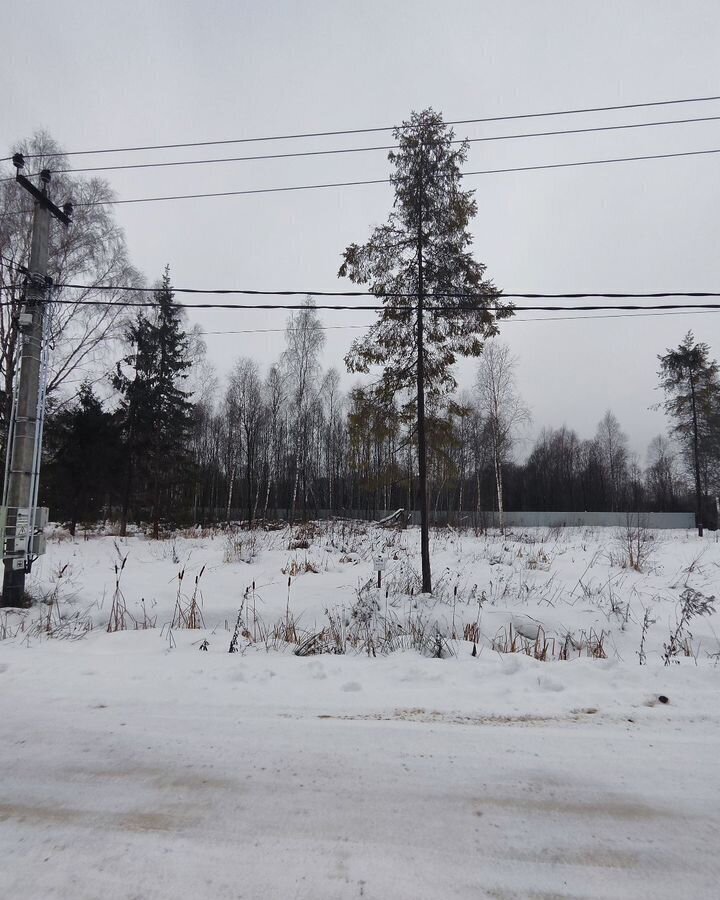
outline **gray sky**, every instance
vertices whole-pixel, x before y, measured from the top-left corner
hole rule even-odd
[[[2,156],[14,141],[44,127],[68,150],[393,125],[428,105],[440,110],[448,120],[720,94],[720,3],[708,2],[474,2],[271,2],[115,2],[32,2],[15,4],[0,60]],[[473,228],[475,252],[499,287],[509,291],[719,290],[720,155],[468,178],[480,206]],[[134,262],[152,282],[169,262],[176,285],[331,290],[343,285],[336,277],[342,250],[385,219],[392,199],[388,185],[116,207]],[[657,354],[677,343],[690,327],[720,355],[720,313],[618,320],[546,322],[509,321],[501,332],[519,358],[518,386],[533,412],[534,429],[566,423],[587,438],[607,408],[613,409],[642,457],[649,439],[664,428],[663,415],[647,408],[660,399],[656,387]],[[120,198],[388,177],[386,152],[306,159],[263,161],[107,174]],[[720,147],[720,121],[618,132],[472,144],[467,170]],[[662,108],[459,127],[458,135],[468,137],[720,114],[720,102]],[[386,144],[388,134],[126,155],[137,161]],[[284,340],[281,333],[208,336],[209,355],[222,375],[238,355],[253,355],[265,366],[279,356]],[[206,329],[283,328],[284,313],[214,311],[192,317]],[[356,330],[329,330],[324,365],[339,367]],[[327,325],[363,324],[372,314],[324,313]],[[473,363],[460,366],[461,382],[471,384]],[[129,161],[128,157],[86,157],[107,162]]]

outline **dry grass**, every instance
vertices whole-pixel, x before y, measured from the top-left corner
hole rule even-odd
[[[317,565],[306,558],[304,562],[300,562],[296,559],[291,560],[286,566],[281,569],[282,573],[291,577],[295,577],[302,574],[310,573],[319,574],[320,570]]]
[[[546,639],[544,630],[539,626],[534,640],[519,634],[511,622],[507,627],[500,630],[492,640],[492,649],[500,653],[521,653],[539,660],[544,661],[555,657],[555,638]]]
[[[182,585],[185,573],[184,569],[178,573],[178,582],[176,600],[171,627],[185,629],[198,629],[204,627],[204,621],[201,608],[203,600],[199,587],[200,580],[205,570],[204,564],[198,575],[195,575],[193,593],[188,599],[182,592]]]
[[[127,622],[130,617],[127,608],[126,600],[120,585],[121,577],[127,562],[128,556],[126,555],[114,564],[115,582],[113,597],[107,629],[109,633],[125,630],[127,629]],[[119,551],[116,543],[116,549]]]

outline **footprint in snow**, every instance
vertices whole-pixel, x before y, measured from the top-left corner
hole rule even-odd
[[[325,671],[324,667],[321,662],[316,661],[312,661],[309,667],[310,675],[313,679],[322,680],[327,678],[327,675]]]
[[[356,692],[362,690],[362,685],[357,682],[350,681],[342,685],[341,689],[346,692]]]
[[[553,692],[562,692],[565,688],[563,684],[548,677],[540,677],[537,682],[542,690]]]

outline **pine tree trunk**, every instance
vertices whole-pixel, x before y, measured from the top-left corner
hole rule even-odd
[[[418,432],[419,494],[420,498],[422,590],[425,593],[432,593],[431,567],[429,545],[429,517],[427,487],[427,457],[425,407],[425,369],[424,346],[424,324],[423,320],[424,306],[423,240],[422,197],[422,180],[420,186],[420,211],[417,241],[418,267],[417,356],[417,410]]]
[[[158,474],[156,471],[154,482],[153,507],[153,540],[159,540],[159,514],[160,492],[160,479]]]
[[[704,530],[703,521],[700,466],[699,440],[695,388],[694,382],[691,374],[690,379],[693,424],[693,442],[696,498],[696,525],[698,529],[698,536],[703,537]]]
[[[127,524],[131,493],[132,476],[133,472],[132,456],[132,452],[128,449],[128,455],[125,475],[125,479],[119,531],[121,537],[125,537],[127,533]]]

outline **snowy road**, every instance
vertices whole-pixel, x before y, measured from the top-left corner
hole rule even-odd
[[[548,664],[431,660],[408,655],[390,660],[344,659],[242,658],[185,651],[156,653],[157,636],[130,634],[75,644],[49,644],[31,649],[4,646],[0,655],[0,746],[3,762],[0,795],[0,880],[3,897],[31,900],[155,900],[195,898],[485,898],[716,898],[720,876],[719,731],[716,720],[698,714],[716,690],[694,669],[632,670],[634,682],[618,693],[627,676],[616,668],[594,670],[598,707],[576,708],[576,694],[587,691],[587,668],[555,663],[548,682]],[[674,677],[678,703],[661,709],[641,700]]]

